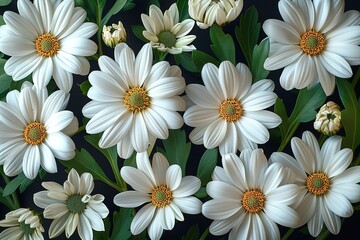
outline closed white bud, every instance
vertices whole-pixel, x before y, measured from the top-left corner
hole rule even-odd
[[[126,37],[127,37],[125,28],[124,27],[121,21],[119,21],[118,24],[113,24],[110,26],[103,26],[102,37],[103,40],[106,45],[112,48],[113,48],[119,43],[126,42]]]
[[[331,101],[329,101],[321,107],[319,111],[316,116],[316,119],[314,123],[314,128],[318,131],[326,135],[333,135],[337,133],[340,129],[342,127],[341,120],[341,110],[339,106],[335,103]]]

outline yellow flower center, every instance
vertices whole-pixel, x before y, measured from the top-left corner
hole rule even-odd
[[[176,37],[172,32],[168,31],[162,31],[158,36],[159,42],[165,45],[165,47],[170,48],[175,47],[176,41]]]
[[[144,110],[150,106],[150,98],[147,94],[147,93],[144,88],[139,87],[135,87],[130,89],[126,92],[126,94],[124,100],[124,104],[127,108],[128,110],[136,113]]]
[[[242,115],[243,112],[242,107],[239,101],[233,99],[230,99],[223,101],[220,106],[220,116],[228,122],[233,122],[239,120]]]
[[[41,35],[36,39],[35,44],[35,48],[38,54],[44,57],[51,57],[57,53],[60,48],[60,44],[58,39],[54,36],[48,33]]]
[[[311,56],[318,55],[324,50],[326,43],[325,37],[324,34],[312,30],[305,32],[301,37],[300,44],[300,48],[301,48],[303,52]]]
[[[307,177],[306,182],[306,186],[309,192],[313,193],[315,195],[323,195],[327,192],[330,187],[330,181],[329,179],[324,173],[320,172],[318,173],[314,173]]]
[[[243,195],[242,201],[242,205],[246,212],[253,213],[257,213],[263,209],[265,204],[265,197],[263,193],[259,190],[255,189],[254,190],[250,190],[246,191]]]
[[[152,204],[156,206],[158,208],[162,208],[167,206],[171,203],[172,197],[172,191],[168,188],[165,186],[158,186],[152,190],[151,196],[151,200]]]
[[[27,143],[33,145],[37,145],[43,143],[46,137],[46,130],[43,124],[38,122],[34,122],[29,124],[25,127],[24,134],[24,138]]]

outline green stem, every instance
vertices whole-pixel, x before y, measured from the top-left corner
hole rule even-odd
[[[206,229],[202,235],[201,236],[199,240],[205,240],[209,233],[209,228],[206,228]]]
[[[289,229],[286,233],[281,239],[282,240],[287,240],[293,232],[294,232],[295,228],[289,228]]]
[[[101,11],[100,6],[97,6],[97,14],[96,19],[98,27],[99,28],[97,33],[98,47],[98,55],[101,56],[103,55],[102,44],[102,28],[101,21],[102,15]]]
[[[278,153],[279,152],[283,151],[286,146],[291,139],[295,133],[299,125],[299,123],[295,123],[291,124],[289,128],[290,130],[287,131],[287,134],[284,139],[281,143],[281,144],[278,149]]]
[[[117,186],[121,185],[119,186],[121,187],[117,188],[120,192],[126,191],[127,189],[126,184],[122,178],[120,174],[120,172],[116,164],[115,163],[116,159],[117,160],[116,158],[114,162],[112,158],[109,162],[115,177],[117,185]]]
[[[351,85],[354,89],[357,84],[360,78],[360,67],[359,67],[351,83]]]
[[[11,196],[11,199],[10,196],[6,196],[6,200],[7,200],[9,204],[9,208],[11,205],[11,209],[14,210],[20,208],[20,203],[17,195],[15,191],[14,191]],[[6,184],[7,185],[10,181],[9,177],[4,173],[3,168],[4,167],[0,167],[0,171],[3,178]]]
[[[86,125],[85,124],[81,126],[80,126],[77,131],[74,135],[76,135],[85,130]]]

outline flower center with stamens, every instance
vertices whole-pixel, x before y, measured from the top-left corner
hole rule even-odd
[[[151,200],[152,204],[156,206],[158,208],[162,208],[167,206],[171,203],[172,197],[172,191],[168,188],[165,186],[158,186],[152,190],[151,196]]]
[[[312,30],[305,32],[301,37],[300,44],[300,48],[301,48],[303,52],[311,56],[318,55],[324,50],[326,43],[325,37],[324,34]]]
[[[306,182],[306,186],[309,191],[315,195],[322,195],[326,193],[330,187],[330,181],[329,179],[324,173],[320,172],[318,173],[314,173],[307,177]]]
[[[172,32],[166,31],[162,31],[158,36],[159,42],[165,45],[165,47],[170,48],[175,47],[176,41],[176,37]]]
[[[265,197],[263,193],[259,190],[255,189],[256,190],[250,190],[246,191],[243,195],[242,201],[242,205],[245,210],[246,211],[250,213],[257,213],[263,209],[265,204]]]
[[[147,93],[144,88],[139,87],[136,87],[129,89],[126,93],[124,100],[124,105],[126,106],[128,110],[136,113],[137,112],[144,110],[150,106],[150,98],[147,94]]]
[[[48,33],[41,35],[36,39],[35,44],[35,48],[38,54],[44,57],[51,57],[57,53],[60,48],[60,44],[58,39],[54,36]]]
[[[20,222],[20,225],[19,225],[22,232],[26,235],[31,235],[34,231],[36,229],[32,228],[31,228],[30,224],[26,224],[25,221]]]
[[[25,127],[24,134],[24,138],[27,143],[33,145],[37,145],[43,143],[46,137],[46,130],[43,124],[39,122],[34,122],[29,124]]]
[[[242,115],[243,112],[242,107],[239,101],[233,99],[230,99],[223,101],[220,106],[220,116],[228,122],[233,122],[239,120]]]
[[[86,208],[86,204],[85,203],[81,201],[82,197],[81,195],[77,194],[69,196],[69,197],[66,202],[67,206],[67,207],[71,212],[76,213],[80,213]]]

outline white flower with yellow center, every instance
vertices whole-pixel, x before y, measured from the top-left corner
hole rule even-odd
[[[183,221],[184,219],[183,213],[190,214],[197,214],[201,212],[201,208],[202,202],[195,197],[191,196],[199,190],[200,186],[200,181],[197,177],[191,176],[182,177],[182,172],[179,165],[173,165],[169,166],[167,159],[160,153],[155,153],[153,159],[151,166],[147,153],[143,152],[136,155],[137,168],[130,167],[126,166],[121,169],[121,174],[123,178],[134,190],[120,193],[115,196],[114,203],[120,207],[133,208],[146,204],[135,215],[130,227],[131,232],[135,235],[139,234],[148,227],[148,234],[152,240],[157,240],[161,238],[164,229],[169,230],[173,229],[176,220]]]
[[[331,95],[335,87],[335,77],[348,78],[352,76],[352,70],[350,65],[360,65],[360,25],[360,15],[358,11],[349,11],[344,13],[344,0],[309,0],[299,1],[281,0],[279,3],[279,10],[284,22],[279,20],[271,19],[266,21],[263,26],[263,30],[270,37],[270,51],[269,56],[264,63],[264,67],[269,70],[275,70],[285,67],[280,78],[280,83],[283,88],[287,90],[305,88],[319,82],[327,95]]]
[[[295,183],[300,186],[299,201],[295,209],[300,213],[301,221],[301,225],[307,223],[308,229],[311,235],[315,237],[321,232],[324,223],[330,232],[334,234],[338,234],[341,227],[341,217],[350,217],[354,211],[351,203],[360,202],[360,184],[360,168],[359,166],[348,168],[352,160],[353,154],[350,148],[341,149],[341,137],[337,136],[333,136],[327,139],[320,149],[318,142],[314,135],[307,131],[302,134],[302,139],[295,137],[291,140],[291,147],[296,160],[288,154],[282,153],[273,153],[270,159],[274,162],[278,162],[291,169],[296,181]]]
[[[0,227],[4,227],[8,229],[6,229],[0,233],[0,239],[33,240],[44,240],[42,233],[45,231],[41,223],[39,216],[32,211],[28,209],[24,208],[20,208],[6,214],[5,219],[0,221]]]
[[[238,17],[243,7],[243,0],[188,0],[188,10],[190,17],[197,21],[197,25],[202,29],[206,29],[216,23],[217,25],[221,26],[233,21]]]
[[[97,26],[93,23],[83,23],[86,17],[86,13],[84,9],[74,6],[74,0],[64,0],[59,4],[55,3],[54,7],[49,0],[34,0],[34,4],[28,0],[18,0],[18,7],[19,14],[9,11],[5,12],[3,16],[6,24],[0,28],[0,51],[12,57],[6,63],[4,68],[6,73],[11,76],[16,81],[23,79],[32,73],[32,78],[35,86],[39,88],[44,88],[48,83],[52,76],[58,87],[64,91],[69,92],[72,86],[73,80],[72,74],[88,75],[90,67],[88,60],[84,57],[94,55],[97,50],[97,45],[92,41],[88,39],[97,32]]]
[[[77,131],[78,123],[76,118],[71,111],[64,110],[69,100],[69,94],[61,90],[54,92],[49,97],[46,88],[40,90],[25,82],[21,91],[14,90],[8,93],[6,97],[6,102],[0,102],[0,164],[5,166],[3,166],[5,174],[9,176],[14,176],[23,171],[27,178],[32,179],[37,176],[40,166],[46,171],[50,173],[58,172],[55,158],[63,160],[69,160],[73,158],[75,154],[75,146],[72,140],[68,135],[72,135]]]
[[[79,235],[82,240],[93,240],[93,229],[96,231],[104,231],[104,226],[103,219],[107,217],[109,211],[103,202],[105,197],[102,194],[90,195],[94,187],[93,176],[89,173],[83,173],[80,177],[75,169],[71,169],[67,179],[62,186],[54,182],[43,182],[42,186],[48,190],[42,191],[34,194],[34,203],[39,207],[44,209],[44,217],[48,219],[54,219],[51,224],[49,230],[49,237],[54,238],[60,235],[65,230],[66,237],[68,238],[75,233],[76,228]]]
[[[186,89],[186,94],[195,105],[188,108],[184,114],[184,120],[186,124],[195,128],[189,135],[190,140],[195,144],[204,144],[205,147],[211,149],[219,146],[220,154],[232,153],[248,148],[255,149],[257,144],[263,144],[269,140],[269,135],[268,128],[273,128],[277,126],[281,123],[281,118],[276,114],[265,109],[271,106],[275,103],[277,96],[274,92],[274,83],[267,79],[259,81],[252,85],[252,77],[251,73],[246,65],[240,63],[235,67],[230,61],[225,61],[220,64],[219,68],[210,63],[204,65],[201,73],[205,86],[197,84],[189,84]]]
[[[194,35],[186,35],[191,31],[193,27],[195,22],[191,19],[187,19],[179,23],[179,14],[176,2],[170,6],[170,8],[163,13],[157,6],[151,5],[149,9],[149,15],[141,14],[141,18],[145,29],[143,32],[144,37],[149,40],[152,46],[160,51],[167,52],[171,54],[178,54],[184,51],[185,52],[191,51],[196,49],[193,45],[189,45],[197,37]]]
[[[296,200],[299,188],[296,184],[286,184],[285,177],[286,175],[284,169],[281,165],[276,163],[269,166],[266,157],[261,149],[251,150],[247,149],[242,151],[240,157],[232,153],[224,155],[222,160],[223,168],[216,167],[212,176],[213,181],[209,182],[206,187],[206,191],[213,199],[204,203],[202,209],[203,216],[214,220],[209,228],[210,232],[214,235],[223,235],[230,231],[229,240],[246,239],[280,239],[280,235],[277,223],[284,226],[291,227],[298,227],[299,216],[291,206]]]
[[[177,96],[184,91],[185,85],[185,81],[178,66],[170,66],[168,62],[162,61],[152,65],[153,57],[152,49],[150,44],[145,44],[135,58],[134,52],[124,43],[120,43],[115,48],[115,61],[106,56],[99,57],[99,64],[101,71],[94,71],[90,73],[89,80],[92,85],[88,92],[88,97],[93,100],[83,107],[83,115],[91,119],[86,126],[87,133],[93,134],[105,131],[104,132],[99,142],[100,148],[107,148],[117,144],[117,149],[119,156],[126,159],[130,157],[134,149],[138,152],[145,151],[154,138],[166,139],[169,133],[167,129],[178,129],[184,124],[181,115],[175,111],[184,111],[185,107],[185,102],[182,97]]]

